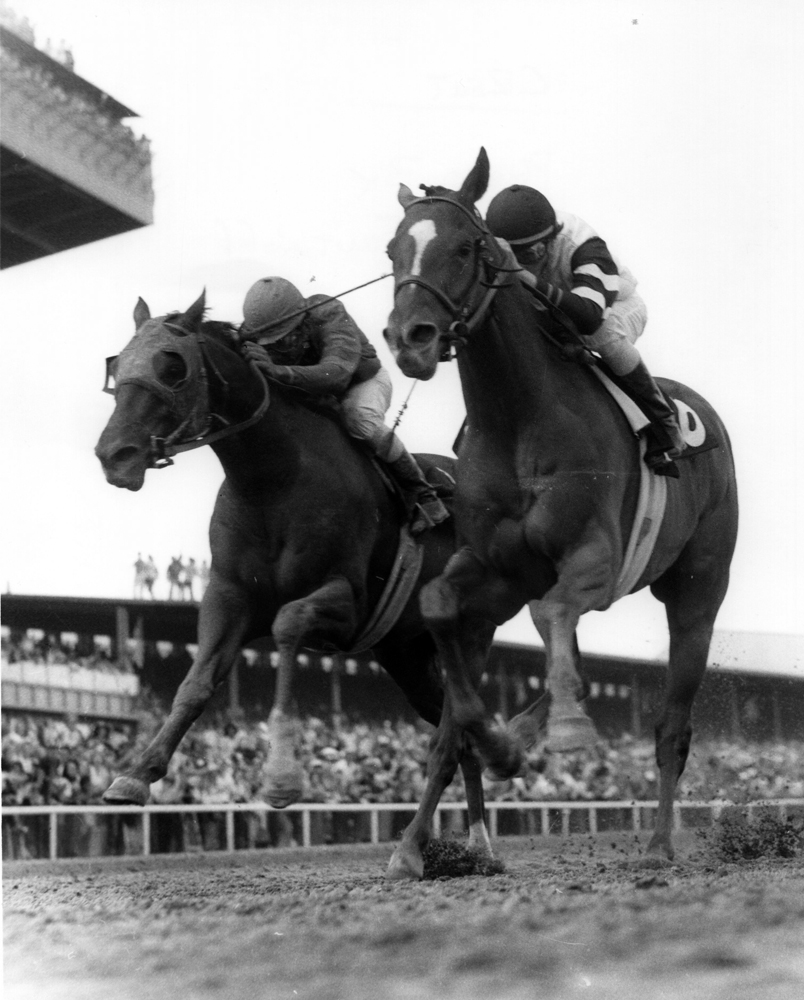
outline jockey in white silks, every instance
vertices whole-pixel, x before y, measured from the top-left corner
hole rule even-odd
[[[651,421],[652,442],[647,450],[646,462],[658,474],[679,476],[674,460],[685,448],[675,409],[651,376],[635,345],[647,322],[647,311],[644,301],[636,292],[636,281],[630,271],[615,261],[602,238],[583,220],[567,213],[557,213],[544,195],[532,188],[522,185],[514,185],[500,192],[490,203],[486,217],[490,230],[502,245],[511,250],[521,268],[520,277],[541,293],[572,320],[587,346],[599,355]]]

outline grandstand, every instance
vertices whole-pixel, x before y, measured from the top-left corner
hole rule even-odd
[[[141,686],[167,708],[188,666],[195,647],[198,607],[195,603],[6,594],[2,599],[3,626],[11,638],[35,630],[56,640],[63,633],[75,635],[81,648],[90,651],[100,642],[116,666],[118,679],[93,684],[90,672],[66,674],[31,670],[32,665],[3,663],[3,711],[71,712],[92,717],[133,719],[136,698]],[[716,632],[708,672],[695,705],[695,728],[716,737],[783,740],[804,738],[804,639],[793,636],[771,636]],[[365,717],[414,719],[402,695],[369,656],[342,657],[308,651],[300,655],[299,703],[304,714],[322,716],[347,710]],[[637,738],[651,732],[654,707],[662,689],[664,662],[590,654],[583,656],[589,687],[588,709],[600,732],[611,737],[628,733]],[[520,710],[544,689],[545,667],[542,648],[500,641],[494,645],[481,691],[488,707],[506,718]],[[226,690],[218,693],[211,710],[235,712],[255,721],[266,717],[272,703],[274,683],[273,648],[268,639],[243,652]],[[69,692],[82,691],[81,699],[67,696]]]

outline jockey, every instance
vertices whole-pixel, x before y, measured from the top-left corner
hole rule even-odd
[[[292,283],[280,277],[268,277],[256,282],[248,291],[243,305],[244,321],[240,333],[244,340],[243,353],[247,360],[254,361],[270,379],[320,396],[331,395],[339,399],[344,423],[350,435],[370,446],[375,455],[386,463],[400,487],[411,515],[410,533],[416,535],[445,520],[450,515],[399,438],[383,421],[391,401],[392,383],[374,348],[338,300],[319,294],[306,299]]]
[[[678,477],[678,471],[673,459],[680,455],[685,446],[674,407],[663,394],[646,367],[635,345],[647,322],[647,311],[643,300],[635,291],[637,282],[628,270],[615,262],[605,243],[586,222],[567,213],[557,213],[543,194],[528,186],[514,185],[498,193],[489,204],[486,220],[491,231],[503,246],[509,245],[522,269],[520,276],[525,283],[535,288],[572,320],[589,348],[598,353],[650,419],[653,442],[646,452],[646,462],[656,473]]]

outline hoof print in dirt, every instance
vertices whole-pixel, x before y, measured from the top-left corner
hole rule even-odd
[[[424,865],[423,880],[447,879],[478,875],[487,876],[502,874],[506,871],[504,864],[499,860],[491,857],[482,850],[469,847],[457,839],[435,839],[430,842],[424,852]]]
[[[668,880],[658,875],[654,874],[637,879],[635,883],[635,888],[641,889],[656,888],[662,888],[670,886]]]
[[[654,855],[649,855],[635,859],[625,860],[619,863],[619,868],[625,870],[650,870],[659,869],[664,870],[677,867],[676,863],[662,857]]]

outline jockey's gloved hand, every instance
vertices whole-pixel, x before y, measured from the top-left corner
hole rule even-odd
[[[563,292],[559,287],[541,278],[534,278],[534,287],[554,306],[560,306],[564,297]]]
[[[245,341],[242,346],[242,354],[247,362],[254,362],[267,376],[275,375],[277,367],[263,346],[251,341]]]

